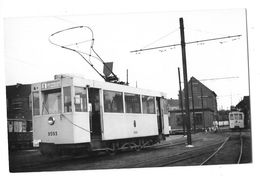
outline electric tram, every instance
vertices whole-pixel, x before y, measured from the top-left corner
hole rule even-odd
[[[32,93],[33,135],[34,145],[39,147],[42,154],[60,154],[81,151],[91,152],[94,151],[103,151],[114,152],[125,149],[134,149],[138,150],[159,142],[169,135],[169,129],[168,114],[166,106],[165,93],[137,88],[126,85],[90,80],[80,77],[65,75],[56,75],[54,80],[32,84]]]
[[[233,111],[229,113],[229,125],[230,129],[235,129],[240,128],[238,129],[244,128],[244,116],[243,112],[235,111]]]

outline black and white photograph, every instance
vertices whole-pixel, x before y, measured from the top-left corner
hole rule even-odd
[[[151,176],[166,175],[225,176],[236,175],[241,176],[255,174],[252,170],[256,168],[258,139],[256,110],[257,102],[257,84],[259,76],[257,61],[257,31],[259,25],[255,3],[247,4],[243,1],[221,2],[222,6],[215,1],[203,5],[204,1],[193,2],[187,1],[180,2],[172,1],[94,1],[36,1],[2,1],[1,25],[2,40],[1,81],[1,116],[3,121],[1,127],[1,151],[4,155],[1,169],[8,175],[81,175],[136,176],[147,175]]]

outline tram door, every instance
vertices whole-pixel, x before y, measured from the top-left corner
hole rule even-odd
[[[163,113],[162,108],[161,99],[160,97],[156,97],[156,102],[157,110],[156,108],[157,114],[158,129],[158,133],[161,134],[162,134],[163,128],[163,120],[162,122],[163,118]]]
[[[91,138],[92,140],[97,139],[101,139],[101,122],[100,105],[100,98],[99,89],[95,88],[89,88],[88,96],[89,98],[89,102],[91,105],[90,116],[90,120]]]

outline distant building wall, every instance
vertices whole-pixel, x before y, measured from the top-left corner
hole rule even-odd
[[[236,109],[237,109],[244,113],[245,119],[244,117],[245,121],[244,119],[245,127],[247,128],[251,128],[251,120],[250,105],[250,97],[248,96],[244,96],[243,100],[242,100],[236,105]]]
[[[31,85],[29,84],[25,85],[19,84],[16,85],[6,86],[6,94],[7,112],[8,128],[8,132],[26,132],[31,130],[32,126],[32,116],[31,101],[30,97],[31,93]]]
[[[208,88],[194,77],[191,77],[190,81],[188,82],[189,98],[190,119],[191,123],[191,129],[206,129],[213,126],[213,121],[218,119],[216,93]],[[170,115],[169,113],[169,122],[172,129],[174,129],[178,130],[183,129],[181,109],[178,103],[178,109],[174,109],[170,110],[169,108]],[[182,90],[183,105],[184,115],[185,113],[185,102],[184,93]],[[171,107],[177,107],[177,104],[175,100],[176,105]],[[179,98],[178,102],[179,102],[180,98],[179,94]],[[194,111],[194,116],[193,114]]]

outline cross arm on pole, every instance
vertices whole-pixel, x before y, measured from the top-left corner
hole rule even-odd
[[[187,42],[184,44],[192,44],[196,43],[207,42],[212,41],[225,39],[232,38],[240,37],[243,35],[230,35],[232,36],[227,36],[215,38],[212,38],[200,40]],[[174,44],[159,46],[149,48],[145,48],[131,51],[129,52],[132,53],[141,52],[151,50],[166,48],[170,47],[181,46],[181,44],[180,43]]]

